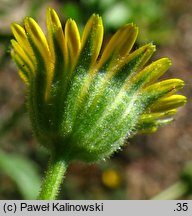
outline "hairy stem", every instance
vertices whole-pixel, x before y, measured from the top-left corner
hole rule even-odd
[[[48,170],[46,173],[46,175],[41,187],[41,189],[38,197],[37,198],[37,199],[42,200],[55,200],[58,194],[60,187],[61,184],[68,165],[68,163],[62,159],[56,157],[51,160],[50,159]]]

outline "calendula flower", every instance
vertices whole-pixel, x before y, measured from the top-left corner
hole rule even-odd
[[[138,28],[132,24],[125,25],[116,32],[101,53],[104,29],[101,17],[94,14],[88,20],[81,37],[75,21],[71,19],[67,20],[64,30],[55,11],[49,8],[47,12],[47,25],[48,33],[47,38],[37,23],[30,17],[24,18],[24,27],[16,23],[12,23],[12,31],[15,37],[12,41],[12,56],[19,70],[19,74],[26,84],[28,95],[28,107],[34,132],[41,144],[47,148],[57,161],[62,161],[81,160],[87,162],[94,162],[108,157],[122,146],[127,138],[141,132],[151,132],[171,121],[178,107],[182,106],[187,101],[184,96],[174,94],[185,85],[181,79],[169,79],[162,81],[156,81],[170,68],[171,62],[168,58],[163,58],[145,66],[155,50],[155,46],[150,43],[130,53],[138,34]]]

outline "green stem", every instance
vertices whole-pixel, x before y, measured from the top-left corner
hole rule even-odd
[[[152,198],[152,200],[173,200],[178,199],[186,193],[188,189],[185,183],[181,181],[179,181],[177,182],[166,189],[159,194]]]
[[[68,163],[62,159],[55,157],[55,159],[52,159],[49,164],[48,170],[45,177],[44,181],[43,181],[41,189],[38,197],[36,198],[39,200],[52,200],[56,199],[57,196],[60,188],[60,186],[64,177],[64,175],[66,171]]]

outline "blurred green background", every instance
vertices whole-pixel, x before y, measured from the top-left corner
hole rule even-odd
[[[0,199],[35,199],[40,183],[47,166],[48,154],[37,142],[33,136],[25,104],[25,87],[18,75],[15,66],[10,57],[10,40],[12,36],[10,30],[10,24],[15,21],[21,23],[26,14],[34,17],[46,32],[45,19],[45,11],[48,6],[54,7],[59,14],[63,24],[69,16],[75,19],[81,31],[87,20],[92,13],[99,13],[103,18],[105,29],[105,40],[109,39],[116,30],[125,23],[132,22],[139,26],[140,31],[136,47],[151,42],[155,43],[158,50],[153,59],[165,56],[170,57],[174,64],[164,77],[177,77],[185,80],[186,85],[182,93],[189,98],[188,104],[179,110],[174,122],[170,125],[160,129],[157,133],[149,135],[139,135],[133,139],[128,141],[121,151],[116,153],[111,159],[94,165],[89,165],[78,162],[71,164],[62,187],[59,199],[154,199],[192,199],[192,100],[191,96],[192,90],[192,0],[106,0],[75,0],[69,1],[55,0],[51,1],[27,0],[0,0]]]

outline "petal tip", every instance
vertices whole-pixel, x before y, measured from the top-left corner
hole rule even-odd
[[[16,29],[17,29],[18,26],[21,26],[15,22],[13,22],[12,24],[11,22],[11,27],[12,31]]]
[[[148,49],[149,48],[152,50],[156,51],[156,45],[152,44],[154,43],[150,43],[146,45],[148,45]]]
[[[96,24],[100,24],[103,25],[102,22],[102,18],[99,14],[93,13],[89,20],[93,22],[92,23]]]
[[[12,23],[11,24],[11,29],[14,35],[15,35],[15,33],[20,35],[20,33],[24,30],[23,27],[18,24],[19,23],[14,22]]]
[[[175,78],[176,79],[170,79],[170,82],[172,82],[173,88],[173,89],[177,89],[177,90],[181,89],[185,86],[185,82],[183,80]]]

